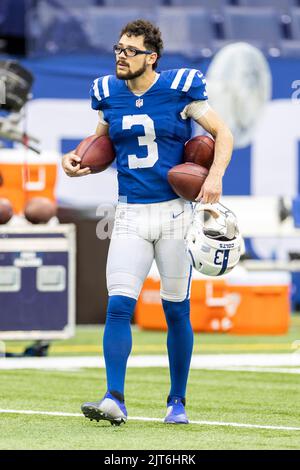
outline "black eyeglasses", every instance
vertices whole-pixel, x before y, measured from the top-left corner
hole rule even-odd
[[[146,50],[141,50],[131,47],[127,47],[123,48],[118,45],[114,45],[113,48],[114,52],[116,55],[120,55],[123,51],[126,57],[133,57],[140,54],[146,54],[148,55],[153,53],[152,51]]]

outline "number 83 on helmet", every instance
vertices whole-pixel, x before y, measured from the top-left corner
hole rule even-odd
[[[190,264],[198,271],[203,274],[211,276],[219,276],[228,273],[238,264],[243,248],[243,241],[238,226],[236,217],[234,213],[220,203],[212,204],[204,204],[198,203],[195,207],[192,221],[185,238],[186,251]]]

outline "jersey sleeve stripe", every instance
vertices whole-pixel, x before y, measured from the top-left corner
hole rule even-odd
[[[98,84],[99,84],[99,78],[95,80],[94,79],[93,91],[95,96],[98,101],[101,101],[101,97],[100,96]]]
[[[108,87],[109,78],[110,76],[108,75],[104,77],[102,81],[103,93],[105,98],[108,98],[106,97],[110,96],[109,85]]]
[[[184,85],[182,89],[183,92],[187,92],[190,88],[192,84],[192,82],[196,73],[197,73],[197,69],[191,69],[187,77]]]
[[[171,89],[177,89],[181,79],[186,69],[179,69],[177,72],[175,77],[171,85]]]

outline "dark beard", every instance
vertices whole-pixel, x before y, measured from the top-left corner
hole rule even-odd
[[[116,77],[122,80],[129,80],[134,79],[140,76],[145,72],[147,67],[146,65],[146,61],[145,61],[142,67],[136,71],[135,72],[131,72],[129,71],[125,74],[118,74],[117,67],[116,68]]]

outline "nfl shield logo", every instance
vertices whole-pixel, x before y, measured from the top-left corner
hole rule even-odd
[[[141,107],[143,106],[143,99],[140,98],[136,100],[136,107],[140,108]]]

